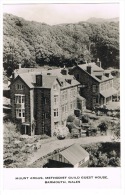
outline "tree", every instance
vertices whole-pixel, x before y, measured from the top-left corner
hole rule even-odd
[[[101,133],[105,132],[106,134],[108,127],[108,126],[106,122],[101,122],[98,126],[99,130],[100,128]]]

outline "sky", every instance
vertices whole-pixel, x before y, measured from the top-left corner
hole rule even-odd
[[[118,3],[110,4],[52,4],[48,3],[50,4],[19,4],[3,5],[3,12],[6,13],[10,13],[17,16],[21,17],[27,20],[41,22],[43,22],[51,25],[65,23],[73,23],[77,22],[84,21],[92,17],[103,18],[112,18],[119,17],[119,5]]]

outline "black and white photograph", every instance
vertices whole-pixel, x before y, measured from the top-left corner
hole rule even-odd
[[[121,139],[120,116],[120,6],[119,2],[109,3],[37,3],[3,4],[3,166],[4,170],[23,168],[41,168],[41,171],[45,169],[52,170],[52,168],[68,168],[81,168],[81,171],[102,168],[116,169],[121,168]],[[77,180],[69,180],[73,183]]]

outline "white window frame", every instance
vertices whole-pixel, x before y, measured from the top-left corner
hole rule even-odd
[[[54,118],[58,117],[59,112],[58,114],[58,108],[57,108],[55,109],[54,110]]]
[[[17,108],[16,109],[16,118],[25,118],[25,109]],[[23,115],[24,113],[24,117]]]
[[[15,94],[15,104],[24,104],[25,102],[25,95],[21,94]]]
[[[54,95],[54,105],[57,105],[58,103],[58,95]]]

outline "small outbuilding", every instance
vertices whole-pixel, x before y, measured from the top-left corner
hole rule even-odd
[[[89,158],[89,153],[78,144],[74,144],[72,145],[55,155],[50,158],[49,157],[49,161],[48,164],[50,168],[66,168],[71,167],[73,168],[86,167],[88,166]]]

